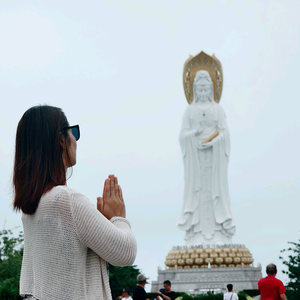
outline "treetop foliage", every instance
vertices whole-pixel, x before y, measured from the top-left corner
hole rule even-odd
[[[286,293],[288,300],[299,300],[300,298],[300,243],[293,242],[289,242],[289,244],[293,245],[295,247],[290,247],[286,249],[281,250],[281,252],[292,251],[288,256],[287,260],[280,256],[279,258],[283,260],[283,264],[287,266],[288,267],[288,271],[283,270],[282,272],[287,275],[290,280],[288,284],[286,286],[287,291]]]
[[[111,265],[109,265],[109,278],[111,291],[113,300],[120,296],[123,288],[128,287],[130,290],[132,296],[132,292],[133,288],[137,285],[137,276],[142,272],[135,265],[126,267],[119,267]]]
[[[17,237],[14,236],[12,230],[2,230],[0,233],[0,300],[14,300],[18,297],[19,293],[19,281],[22,261],[23,251],[23,241],[24,239],[23,234],[21,231]]]

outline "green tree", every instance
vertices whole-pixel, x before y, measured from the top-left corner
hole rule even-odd
[[[137,283],[137,275],[140,274],[140,270],[136,266],[120,267],[109,265],[109,274],[110,286],[113,300],[117,297],[121,295],[121,292],[124,287],[127,287],[132,291],[134,287]]]
[[[300,298],[300,243],[290,242],[288,243],[291,244],[295,247],[291,247],[287,249],[281,250],[281,252],[290,251],[294,252],[289,255],[287,260],[280,256],[279,258],[283,260],[283,264],[284,264],[288,267],[288,271],[283,270],[282,273],[287,274],[290,280],[286,287],[287,287],[287,290],[286,295],[288,299],[289,300],[299,300]]]
[[[14,300],[18,297],[19,293],[19,283],[20,275],[23,253],[23,232],[20,232],[18,237],[14,237],[12,230],[2,230],[0,233],[0,300]]]

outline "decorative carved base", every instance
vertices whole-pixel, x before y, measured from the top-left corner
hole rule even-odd
[[[247,267],[252,266],[253,260],[252,255],[248,249],[244,247],[234,247],[237,245],[226,245],[225,247],[209,248],[195,248],[171,250],[167,255],[165,263],[166,269],[173,269],[208,268],[209,266],[212,268],[224,268],[231,267],[229,268],[240,267]]]
[[[166,266],[166,270],[158,270],[158,277],[157,281],[152,281],[151,291],[155,292],[162,288],[164,280],[170,280],[172,284],[172,290],[179,292],[184,292],[195,295],[212,290],[216,292],[225,292],[227,284],[232,283],[235,291],[240,291],[246,289],[257,289],[257,281],[262,278],[261,266],[253,267],[253,259],[249,250],[244,245],[238,244],[228,244],[223,246],[200,245],[194,246],[182,246],[174,247],[168,254],[165,262]]]

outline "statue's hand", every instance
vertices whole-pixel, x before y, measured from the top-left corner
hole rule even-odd
[[[207,149],[213,146],[213,143],[211,142],[207,142],[209,143],[201,144],[201,147],[199,148],[200,150]]]

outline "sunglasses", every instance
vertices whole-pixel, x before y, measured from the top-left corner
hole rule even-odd
[[[71,126],[62,128],[62,130],[63,130],[67,129],[65,130],[71,129],[72,131],[73,136],[74,136],[76,141],[78,141],[80,137],[80,134],[79,125],[73,125],[75,126]]]

